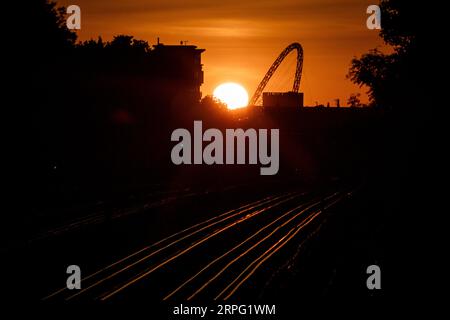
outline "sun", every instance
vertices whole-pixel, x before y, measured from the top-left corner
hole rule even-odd
[[[214,97],[227,105],[228,109],[235,109],[242,108],[247,106],[249,101],[248,94],[246,90],[242,85],[231,82],[227,82],[229,83],[224,83],[220,85],[214,90],[213,95]]]

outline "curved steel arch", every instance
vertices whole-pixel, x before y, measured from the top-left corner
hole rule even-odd
[[[286,47],[272,65],[257,88],[250,101],[248,105],[255,105],[262,93],[264,89],[268,82],[275,72],[281,63],[290,52],[297,49],[297,63],[295,77],[292,92],[299,92],[300,82],[302,73],[303,61],[303,50],[302,46],[298,43],[293,43]]]

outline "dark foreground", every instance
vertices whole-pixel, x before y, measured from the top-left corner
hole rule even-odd
[[[76,219],[4,249],[6,282],[10,300],[48,303],[89,303],[93,302],[126,304],[143,303],[157,306],[170,313],[171,306],[180,303],[195,305],[266,303],[277,305],[282,313],[282,305],[293,306],[306,298],[379,297],[382,293],[366,289],[366,268],[374,263],[383,269],[385,263],[386,215],[381,201],[374,202],[380,193],[374,194],[367,183],[334,181],[325,186],[303,185],[293,181],[281,185],[259,186],[240,185],[214,190],[181,190],[158,194],[150,194],[115,207],[110,211],[100,208],[91,215]],[[82,274],[81,290],[66,289],[67,267],[74,264],[80,266]],[[389,294],[389,280],[383,278],[383,294]],[[286,303],[293,300],[294,305]]]

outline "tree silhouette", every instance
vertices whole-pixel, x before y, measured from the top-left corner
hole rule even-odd
[[[347,101],[348,106],[352,107],[354,107],[352,108],[361,106],[360,95],[359,93],[355,94],[351,94],[348,100]]]
[[[125,35],[116,35],[118,36],[114,36],[113,40],[110,42],[108,46],[113,49],[120,50],[126,50],[132,48],[133,36]]]
[[[106,47],[113,50],[125,52],[131,52],[143,54],[150,52],[150,47],[147,41],[142,40],[134,39],[134,37],[129,35],[116,35],[111,42],[107,43]]]
[[[426,14],[423,10],[422,6],[413,5],[407,1],[391,0],[382,0],[380,6],[382,13],[382,28],[380,35],[386,43],[394,47],[397,52],[406,52],[414,46],[419,39],[421,30],[426,19]]]
[[[18,44],[26,47],[20,49],[27,52],[31,49],[34,54],[29,58],[37,57],[41,58],[51,53],[54,55],[61,51],[73,48],[77,37],[76,33],[69,30],[66,26],[66,9],[63,7],[57,7],[56,3],[48,0],[36,0],[34,1],[27,1],[21,4],[17,3],[17,12],[21,12],[20,26],[16,31],[15,39]]]
[[[101,50],[105,48],[105,44],[103,41],[102,37],[99,36],[97,40],[97,41],[90,39],[91,40],[80,42],[82,43],[77,44],[77,47],[80,48],[90,50]]]
[[[352,60],[350,69],[347,78],[360,86],[367,86],[369,98],[372,105],[387,108],[400,108],[404,106],[413,107],[423,103],[426,91],[422,83],[426,73],[424,63],[426,54],[430,49],[426,43],[427,36],[422,26],[427,25],[427,15],[420,6],[414,5],[408,2],[396,0],[382,0],[380,4],[382,23],[382,28],[380,35],[385,43],[392,46],[394,52],[390,54],[385,54],[376,49]]]

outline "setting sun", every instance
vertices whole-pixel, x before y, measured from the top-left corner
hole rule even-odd
[[[229,82],[231,83],[225,83],[220,85],[214,90],[213,95],[215,98],[226,104],[229,109],[236,109],[248,106],[248,100],[249,102],[248,94],[245,88],[239,84]]]

